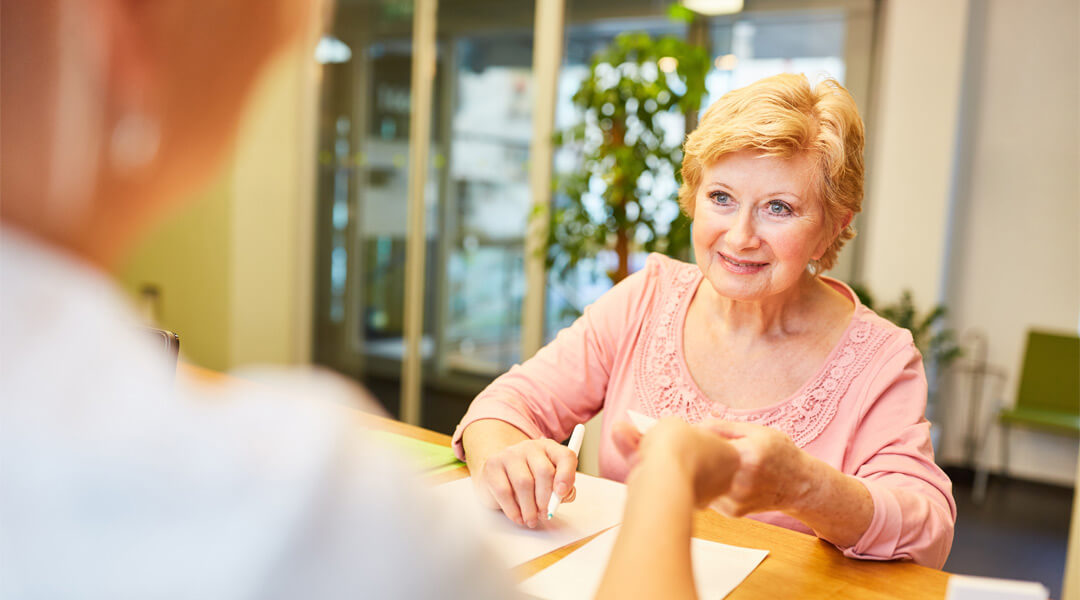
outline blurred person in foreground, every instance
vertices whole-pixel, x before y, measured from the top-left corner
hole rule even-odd
[[[146,334],[107,273],[157,217],[210,179],[229,151],[239,116],[258,73],[274,54],[303,40],[320,8],[308,2],[277,0],[2,0],[2,20],[2,204],[0,208],[0,474],[0,596],[12,598],[505,598],[514,595],[506,574],[492,562],[473,532],[423,502],[424,496],[394,459],[368,449],[354,404],[366,402],[362,392],[330,377],[275,373],[271,386],[229,383],[210,386],[181,376],[172,385],[172,362]],[[601,597],[693,597],[689,554],[690,512],[727,487],[738,460],[730,443],[705,430],[669,420],[645,438],[623,430],[620,448],[640,467],[631,478],[627,525]],[[657,544],[670,549],[660,560],[648,555]]]
[[[603,411],[599,459],[601,476],[624,481],[631,465],[618,447],[614,428],[633,410],[654,417],[674,416],[706,427],[731,440],[741,460],[731,486],[713,506],[732,517],[748,516],[826,539],[850,557],[877,560],[905,559],[940,569],[950,552],[956,513],[950,480],[935,463],[926,417],[927,383],[921,358],[910,333],[873,313],[845,283],[825,276],[845,242],[855,235],[850,223],[861,207],[863,192],[863,125],[852,96],[833,79],[812,86],[804,75],[781,74],[727,93],[709,108],[685,143],[679,203],[693,222],[694,264],[650,254],[645,267],[608,291],[536,355],[497,379],[475,399],[454,435],[455,452],[469,463],[481,501],[498,507],[515,522],[532,525],[551,494],[571,495],[577,458],[559,443],[575,425]]]

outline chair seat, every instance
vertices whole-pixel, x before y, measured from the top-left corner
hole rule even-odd
[[[1002,411],[1000,418],[1003,423],[1020,425],[1049,430],[1067,435],[1080,436],[1080,415],[1073,413],[1026,408],[1015,408]]]

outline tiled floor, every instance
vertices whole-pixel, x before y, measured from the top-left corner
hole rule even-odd
[[[970,470],[950,469],[958,511],[954,542],[945,570],[956,573],[1036,581],[1043,583],[1050,591],[1052,598],[1060,598],[1073,496],[1073,489],[1017,480],[992,479],[986,501],[979,506],[972,501],[972,476]],[[423,426],[450,434],[472,399],[425,389],[424,394]],[[392,414],[396,411],[396,382],[367,382],[379,397],[390,400],[387,407]]]
[[[948,470],[954,482],[954,495],[957,501],[958,515],[952,551],[945,567],[946,572],[1036,581],[1043,583],[1049,589],[1052,599],[1061,596],[1074,489],[1017,480],[991,480],[985,503],[978,505],[972,501],[971,472],[963,470]]]

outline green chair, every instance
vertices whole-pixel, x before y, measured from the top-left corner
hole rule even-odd
[[[1080,438],[1080,336],[1029,330],[1015,407],[1002,409],[999,396],[997,410],[997,420],[1002,425],[1001,452],[1001,467],[1003,475],[1008,473],[1010,427],[1021,426]],[[988,471],[983,467],[977,469],[974,494],[980,501],[985,495]]]

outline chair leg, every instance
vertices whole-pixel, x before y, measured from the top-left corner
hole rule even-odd
[[[980,505],[985,501],[988,483],[988,470],[986,466],[982,464],[977,464],[974,478],[972,498],[975,504]]]
[[[1009,426],[1003,423],[1002,426],[1001,455],[1000,475],[1004,478],[1008,477],[1009,471],[1009,464],[1010,452],[1009,445],[1011,436],[1010,433],[1011,431]]]
[[[973,486],[972,499],[975,504],[980,505],[985,501],[988,484],[988,475],[989,468],[985,459],[985,452],[990,433],[992,432],[993,422],[991,421],[977,443],[977,449],[973,455],[973,459],[975,471]]]

